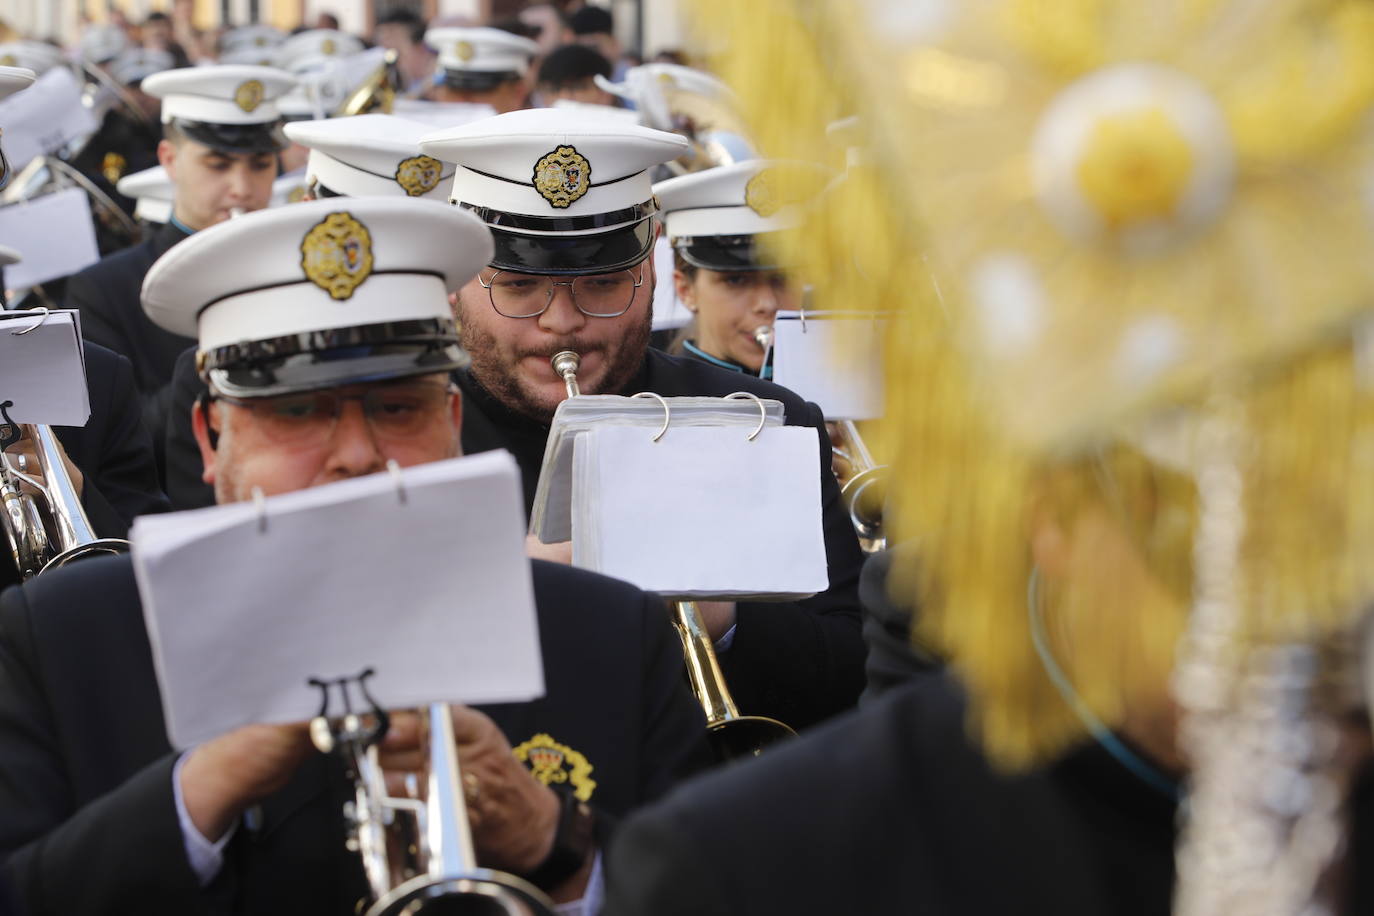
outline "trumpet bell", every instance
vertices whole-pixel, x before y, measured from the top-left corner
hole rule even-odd
[[[841,489],[841,497],[848,510],[851,522],[865,554],[876,553],[886,548],[887,544],[883,523],[883,512],[886,492],[887,466],[874,466],[864,470],[846,480]]]
[[[797,736],[795,731],[780,721],[771,718],[758,716],[738,716],[708,724],[708,740],[717,759],[722,762],[727,762],[760,756],[772,745]]]
[[[372,905],[364,916],[538,916],[549,912],[547,898],[532,885],[512,875],[484,869],[474,869],[465,877],[432,879],[427,876],[420,876],[400,886]]]

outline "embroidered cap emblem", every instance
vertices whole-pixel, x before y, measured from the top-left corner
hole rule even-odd
[[[322,54],[328,56],[336,54],[337,47],[336,42],[331,38],[326,38],[321,42],[320,49]]]
[[[454,46],[454,54],[457,59],[462,62],[470,61],[475,55],[475,50],[469,41],[459,41]]]
[[[572,146],[560,146],[538,160],[533,169],[533,183],[539,194],[555,208],[560,209],[566,208],[586,194],[590,187],[591,163]]]
[[[9,67],[18,66],[18,60],[14,54],[6,54],[0,57],[0,66],[4,66]]]
[[[372,241],[368,229],[348,212],[333,212],[309,230],[301,242],[301,265],[306,277],[337,300],[347,300],[373,271]]]
[[[442,178],[442,163],[426,154],[402,160],[398,165],[395,175],[396,182],[412,197],[419,197],[434,189]]]
[[[235,91],[234,100],[238,107],[245,112],[251,113],[262,103],[265,93],[264,83],[256,79],[251,79],[239,85]]]
[[[548,733],[539,733],[512,749],[514,756],[529,767],[533,776],[545,785],[570,783],[575,796],[579,801],[588,802],[598,784],[590,777],[593,767],[582,754],[565,745],[558,743]]]

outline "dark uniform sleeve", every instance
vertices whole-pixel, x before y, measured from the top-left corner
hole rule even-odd
[[[62,914],[195,913],[204,911],[196,878],[187,862],[176,812],[171,780],[174,756],[169,754],[144,768],[114,790],[75,811],[64,769],[62,742],[40,690],[41,674],[29,625],[30,608],[21,588],[11,588],[0,595],[0,868],[25,914]]]
[[[131,366],[125,357],[113,353],[114,370],[108,391],[91,390],[93,418],[98,410],[103,419],[103,434],[97,444],[99,451],[92,469],[81,468],[86,477],[82,500],[95,531],[103,537],[125,537],[134,518],[140,515],[167,511],[170,507],[159,485],[157,466],[150,436],[143,422]]]
[[[831,447],[820,410],[809,402],[807,424],[816,429],[820,459],[823,526],[828,563],[829,589],[799,602],[739,602],[732,646],[721,654],[722,669],[741,713],[772,716],[795,728],[808,726],[852,707],[864,688],[864,647],[857,587],[864,559],[831,469]]]
[[[671,819],[672,808],[656,807],[632,819],[618,832],[605,863],[607,881],[601,916],[640,916],[647,913],[656,916],[697,916],[701,914],[726,914],[734,911],[709,865],[702,857],[702,844]]]

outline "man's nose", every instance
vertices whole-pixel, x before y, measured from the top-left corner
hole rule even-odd
[[[561,282],[553,287],[552,299],[548,307],[538,318],[540,328],[552,334],[565,335],[576,333],[586,325],[587,318],[574,304],[571,288],[567,283]]]
[[[341,412],[334,424],[325,469],[330,477],[355,477],[379,472],[384,468],[386,460],[361,404],[357,401],[345,401],[341,407]]]

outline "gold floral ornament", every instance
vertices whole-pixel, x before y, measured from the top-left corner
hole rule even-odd
[[[0,56],[0,66],[5,66],[9,67],[18,66],[18,60],[14,54],[7,53],[7,54]]]
[[[256,79],[251,79],[240,84],[237,88],[234,95],[234,101],[241,110],[247,113],[253,112],[264,100],[265,88],[262,82]]]
[[[395,175],[396,182],[412,197],[422,196],[435,188],[442,177],[442,163],[434,158],[424,155],[403,159],[398,165]]]
[[[326,38],[321,42],[320,49],[322,54],[328,56],[335,55],[337,48],[336,42],[331,38]]]
[[[538,193],[556,209],[565,209],[585,195],[591,187],[591,163],[572,146],[560,146],[538,160],[533,169],[533,183]]]
[[[464,41],[460,41],[454,44],[454,55],[460,62],[469,62],[475,55],[475,50],[470,42]]]
[[[1268,522],[1247,532],[1241,560],[1248,628],[1293,634],[1342,619],[1374,591],[1367,557],[1374,553],[1374,474],[1353,472],[1374,453],[1372,385],[1359,389],[1350,331],[1374,302],[1374,224],[1368,192],[1374,137],[1364,129],[1374,97],[1374,7],[1358,1],[1138,3],[1133,0],[979,0],[910,4],[889,0],[762,0],[748,4],[703,0],[714,46],[730,50],[716,61],[763,155],[824,148],[826,123],[858,114],[860,152],[841,187],[784,252],[829,307],[885,305],[898,313],[887,339],[888,413],[876,445],[893,466],[892,537],[920,542],[919,560],[894,568],[893,589],[921,606],[921,636],[950,658],[972,689],[975,728],[996,760],[1019,765],[1056,753],[1083,731],[1034,656],[1027,631],[1028,577],[1039,556],[1032,532],[1052,531],[1073,548],[1058,575],[1046,569],[1040,597],[1054,650],[1084,701],[1113,726],[1148,685],[1165,685],[1188,605],[1194,498],[1187,480],[1153,452],[1134,448],[1141,418],[1196,400],[1219,382],[1245,390],[1247,516]],[[775,74],[786,71],[789,91],[779,98]],[[1113,588],[1125,569],[1139,588]],[[1113,538],[1090,536],[1108,521]]]
[[[306,277],[336,300],[345,300],[351,297],[358,286],[366,280],[373,270],[372,238],[366,226],[347,212],[334,212],[308,231],[301,243],[301,267]]]
[[[593,768],[584,755],[568,746],[555,741],[549,734],[539,733],[512,749],[514,756],[528,766],[533,776],[545,785],[570,785],[576,798],[584,802],[589,801],[597,785],[596,781],[591,778]]]

